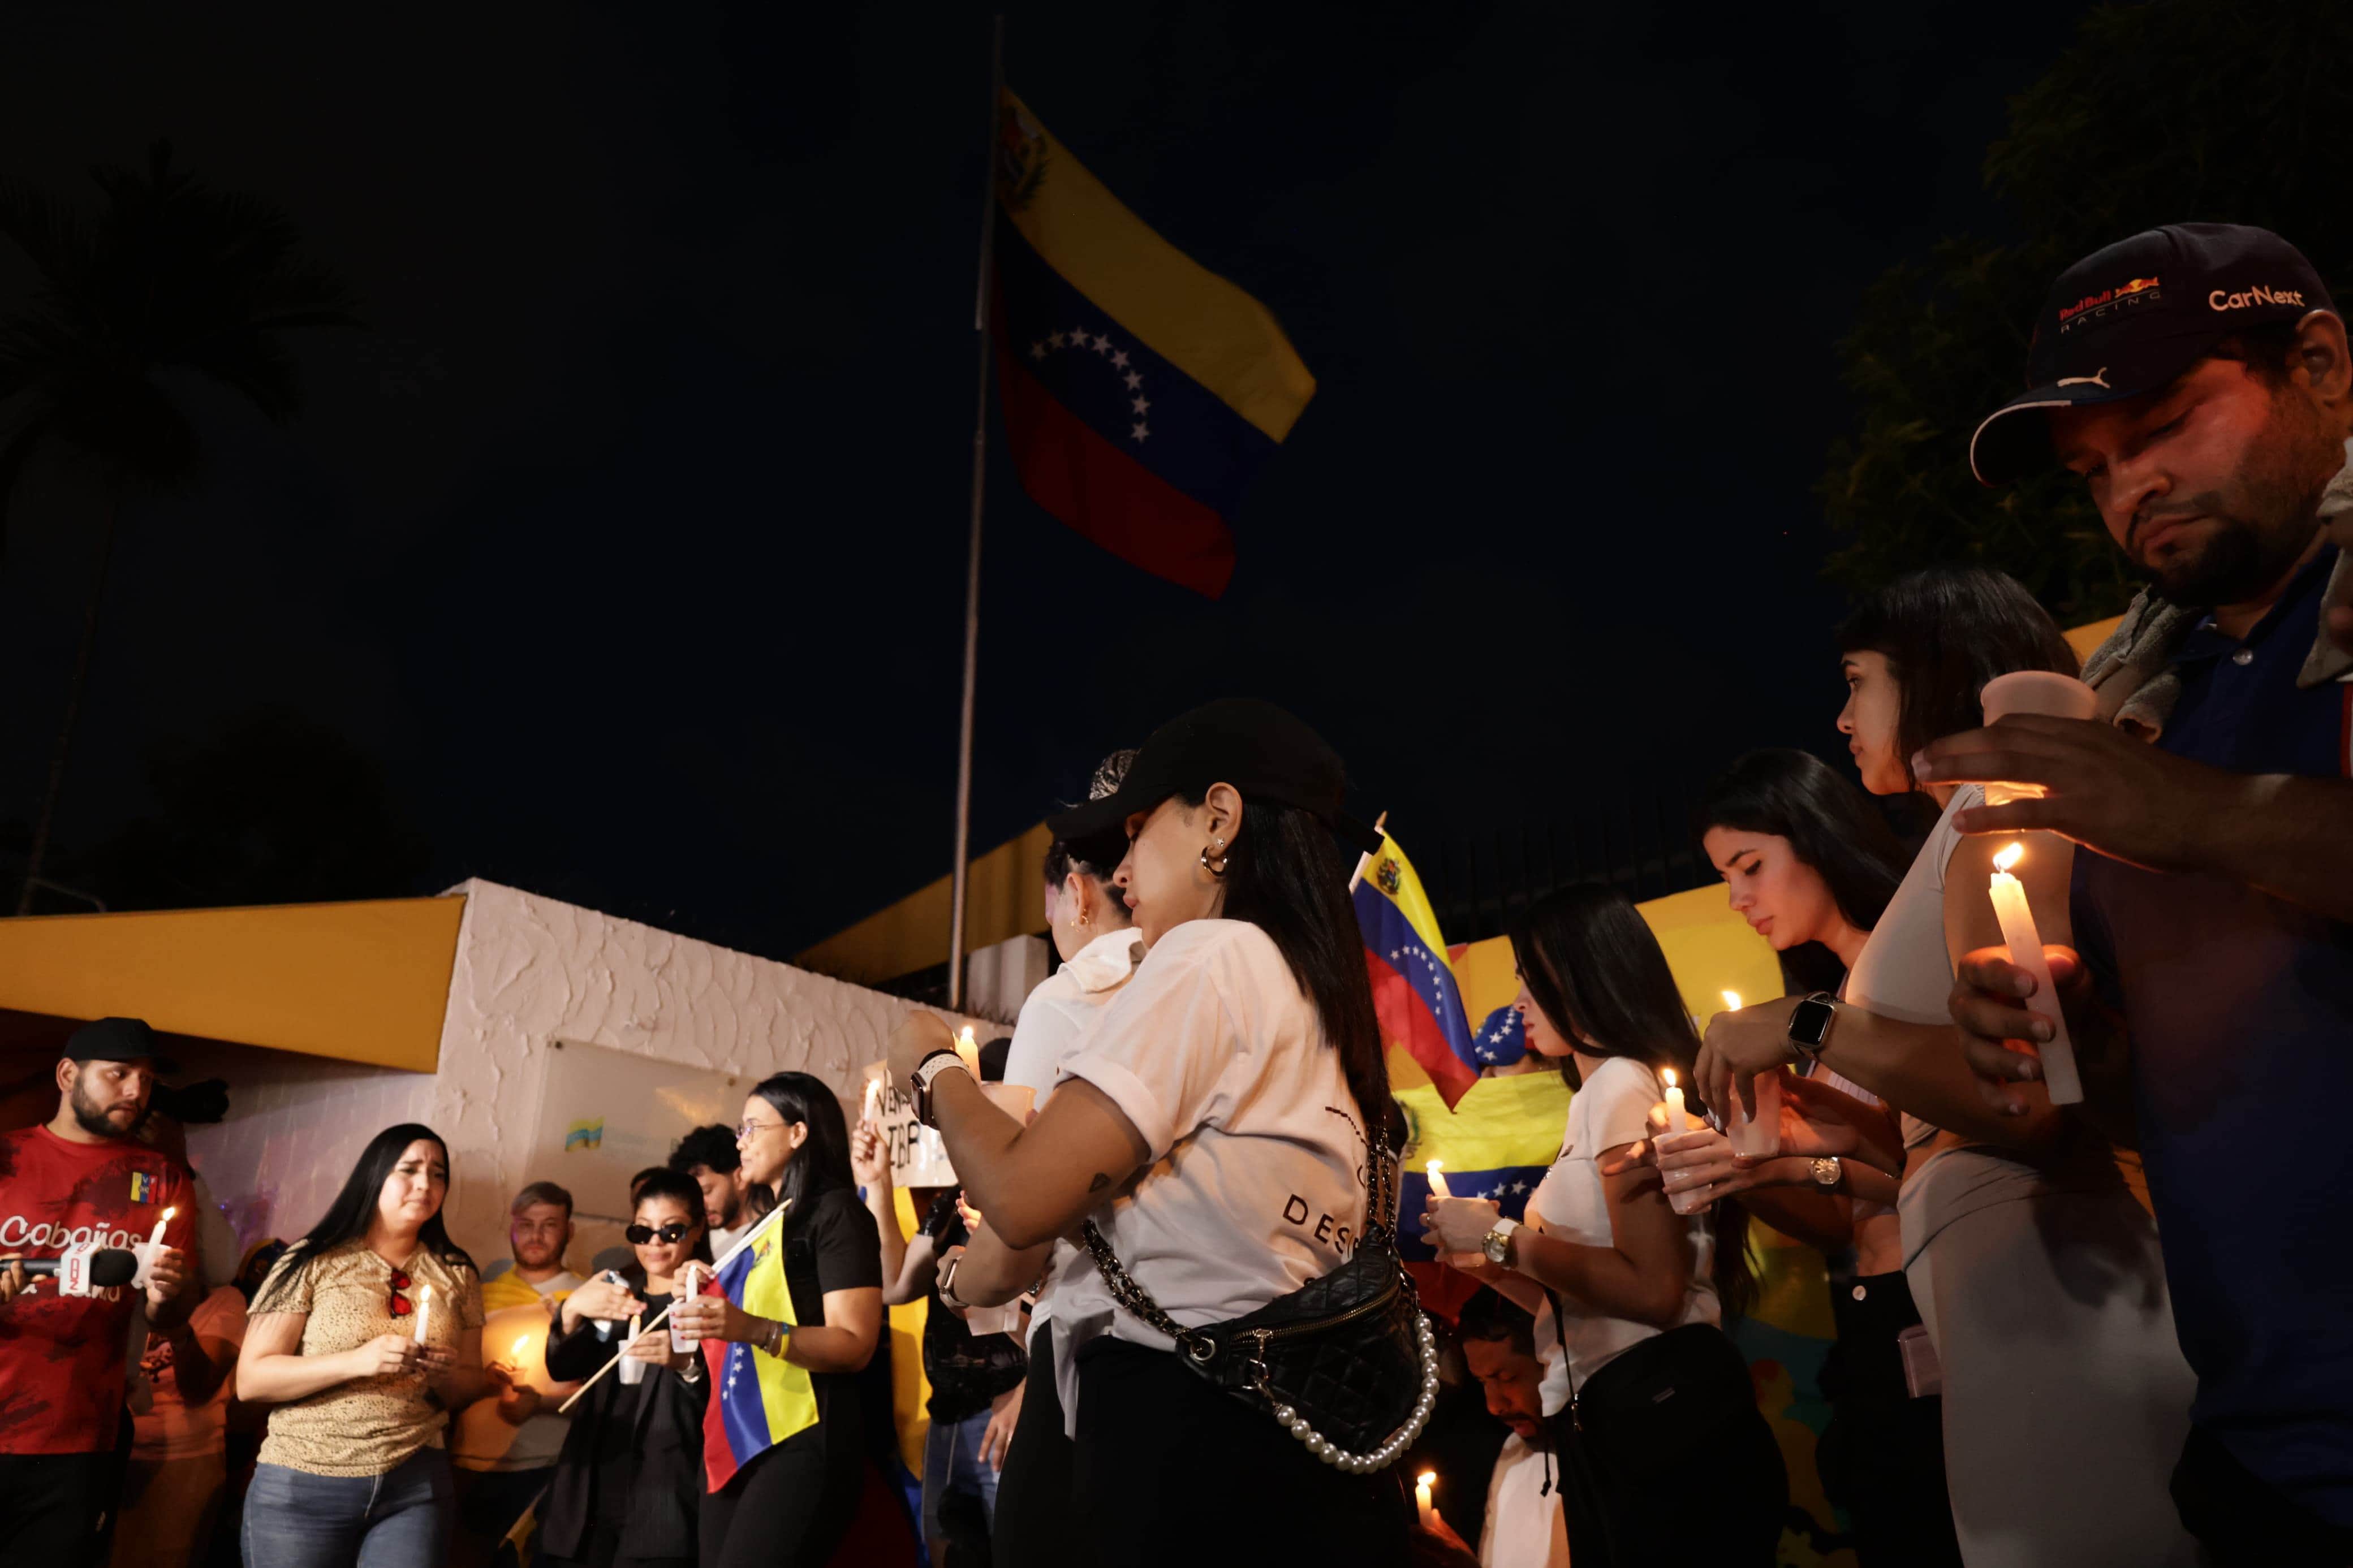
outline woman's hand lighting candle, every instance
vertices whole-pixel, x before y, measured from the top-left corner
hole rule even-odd
[[[2028,1010],[2052,1026],[2052,1037],[2038,1047],[2044,1079],[2053,1104],[2080,1103],[2083,1092],[2070,1038],[2057,998],[2048,961],[2021,883],[2010,872],[2023,854],[2023,843],[2013,843],[1997,855],[1989,891],[2011,963],[2026,971],[2035,979],[2034,992],[2025,1000]]]
[[[1425,1168],[1430,1186],[1433,1194],[1440,1199],[1452,1196],[1442,1172],[1443,1161],[1440,1159],[1427,1160]]]

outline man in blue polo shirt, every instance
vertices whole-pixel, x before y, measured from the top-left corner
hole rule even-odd
[[[1972,466],[1988,484],[2054,459],[2084,478],[2110,533],[2152,584],[2086,668],[2107,723],[2024,717],[1931,744],[1915,764],[1923,782],[2010,780],[2043,785],[2044,797],[1963,813],[1965,832],[2054,829],[2096,853],[2077,857],[2072,913],[2082,956],[2053,947],[2052,970],[2079,1052],[2129,1051],[2136,1117],[2183,1350],[2199,1378],[2190,1434],[2172,1484],[2185,1522],[2221,1563],[2353,1563],[2353,653],[2332,637],[2328,609],[2347,604],[2353,566],[2323,530],[2322,501],[2353,437],[2353,372],[2345,327],[2311,265],[2275,234],[2235,226],[2189,225],[2148,231],[2098,252],[2063,273],[2039,321],[2030,356],[2030,390],[1988,419],[1972,440]],[[2014,1043],[2048,1037],[2021,1004],[2033,982],[1995,948],[1965,958],[1953,1010],[1989,1097],[2006,1107],[2040,1064]]]

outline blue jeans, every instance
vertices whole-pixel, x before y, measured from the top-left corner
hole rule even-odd
[[[985,1408],[964,1421],[953,1424],[932,1423],[926,1436],[923,1485],[923,1528],[928,1541],[943,1539],[941,1510],[950,1491],[976,1492],[992,1524],[999,1479],[997,1469],[979,1458],[980,1447],[991,1417],[991,1410]]]
[[[258,1465],[245,1501],[241,1540],[244,1568],[439,1568],[446,1560],[455,1508],[451,1473],[446,1450],[425,1447],[389,1472],[372,1477],[346,1478],[321,1476],[272,1464]]]

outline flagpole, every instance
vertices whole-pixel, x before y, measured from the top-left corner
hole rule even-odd
[[[980,586],[991,341],[988,323],[992,274],[997,131],[1003,91],[1003,15],[993,17],[987,129],[984,142],[984,196],[974,318],[977,352],[976,420],[972,439],[972,471],[961,707],[951,895],[947,1004],[950,1010],[962,1011],[964,997],[965,930]]]

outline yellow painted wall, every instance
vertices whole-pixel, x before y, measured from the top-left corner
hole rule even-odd
[[[2068,629],[2064,635],[2079,660],[2086,659],[2120,625],[2122,616],[2116,616]]]
[[[0,919],[0,1007],[63,1017],[138,1016],[163,1031],[422,1072],[435,1071],[464,898],[447,897],[347,903]]]
[[[793,958],[797,966],[855,983],[878,984],[945,961],[949,945],[951,879],[944,877]],[[965,952],[976,952],[1010,937],[1043,930],[1042,865],[1053,836],[1042,823],[971,862],[967,885]]]
[[[1721,992],[1734,989],[1749,1004],[1777,997],[1785,992],[1777,957],[1770,946],[1729,908],[1727,889],[1716,883],[1637,905],[1661,942],[1687,1008],[1702,1024],[1725,1005]],[[1509,939],[1496,936],[1456,950],[1454,966],[1469,1017],[1474,1028],[1492,1010],[1511,1003],[1518,990]],[[1403,1050],[1389,1051],[1390,1077],[1398,1089],[1429,1083],[1425,1071]]]

